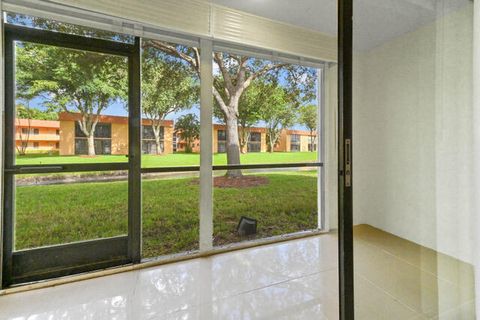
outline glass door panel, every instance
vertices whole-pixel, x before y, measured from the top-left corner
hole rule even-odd
[[[199,102],[200,91],[199,68],[200,50],[196,47],[182,45],[158,40],[142,39],[142,121],[142,154],[141,158],[142,172],[142,257],[146,259],[198,250],[199,246],[199,217],[200,187],[199,181],[200,147],[199,133],[200,129],[199,115],[200,111]]]
[[[129,44],[62,33],[54,30],[56,23],[42,31],[29,26],[16,26],[7,24],[5,28],[6,38],[6,109],[5,184],[6,188],[4,230],[3,286],[103,268],[134,261],[139,247],[139,233],[134,230],[141,211],[135,205],[140,203],[138,190],[139,172],[139,143],[134,144],[134,137],[140,137],[138,112],[139,74],[139,42]]]

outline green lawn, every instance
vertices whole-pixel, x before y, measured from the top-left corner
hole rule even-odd
[[[125,234],[127,230],[127,182],[116,182],[80,183],[58,185],[34,186],[19,186],[16,190],[16,217],[15,242],[17,250],[21,249]],[[214,241],[216,245],[245,240],[236,235],[235,231],[239,218],[244,215],[258,219],[258,238],[317,228],[317,180],[314,172],[274,173],[261,174],[269,179],[268,185],[245,188],[214,188]],[[198,245],[199,220],[198,216],[199,188],[198,182],[191,178],[143,180],[143,257],[150,257],[196,249]]]
[[[17,156],[16,160],[16,164],[21,165],[50,164],[95,163],[120,162],[126,162],[127,158],[123,155],[105,155],[93,157],[71,156],[61,156],[31,155]],[[317,160],[316,152],[276,152],[274,153],[249,153],[241,155],[241,164],[274,163],[313,162]],[[176,154],[158,155],[142,155],[142,167],[148,168],[150,167],[173,166],[191,166],[200,164],[200,155],[196,154],[174,153]],[[226,154],[214,154],[214,164],[221,165],[226,164]]]

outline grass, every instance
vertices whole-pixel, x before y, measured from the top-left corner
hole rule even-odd
[[[21,249],[127,234],[127,181],[121,182],[79,183],[60,185],[32,186],[19,186],[16,190],[16,215],[15,244],[17,250]],[[238,236],[235,231],[239,218],[243,215],[258,219],[258,237],[265,237],[317,228],[317,180],[314,172],[297,172],[296,174],[270,173],[261,174],[269,179],[269,184],[247,188],[214,188],[214,243],[217,245],[247,240]],[[145,180],[142,184],[143,190],[143,257],[150,257],[198,249],[199,220],[198,216],[199,196],[199,185],[190,178]]]
[[[33,155],[32,154],[21,156],[17,155],[16,162],[17,165],[52,164],[92,163],[124,162],[128,161],[125,155],[103,155],[94,157],[46,155],[42,154]],[[274,153],[249,153],[241,155],[241,164],[274,163],[313,162],[317,159],[316,152],[276,152]],[[157,155],[142,155],[142,167],[147,168],[151,167],[174,166],[192,166],[200,164],[200,155],[196,154],[174,153],[175,154]],[[214,154],[213,163],[217,165],[221,165],[226,164],[226,154]]]

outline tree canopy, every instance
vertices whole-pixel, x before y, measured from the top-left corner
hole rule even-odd
[[[262,83],[259,88],[260,92],[258,100],[259,103],[260,115],[261,120],[265,122],[267,133],[269,152],[273,152],[275,145],[278,141],[282,129],[285,129],[293,125],[296,121],[296,108],[292,107],[287,91],[275,83]]]
[[[314,147],[313,148],[315,139],[314,132],[316,131],[317,127],[317,106],[312,104],[308,104],[301,107],[300,106],[299,113],[299,123],[307,127],[310,132],[310,146],[309,150],[313,152],[315,148]]]
[[[157,145],[157,153],[161,151],[160,144],[160,129],[166,116],[172,113],[191,108],[198,101],[199,89],[198,78],[194,72],[187,66],[183,62],[171,57],[159,50],[151,47],[147,45],[143,51],[142,68],[142,112],[151,122]]]
[[[43,110],[42,110],[35,108],[31,108],[23,104],[17,104],[16,107],[16,117],[20,119],[25,119],[48,120],[58,120],[58,113],[53,111]]]
[[[219,52],[214,52],[213,56],[214,66],[214,81],[212,89],[217,109],[217,117],[223,120],[226,126],[226,142],[227,164],[240,164],[240,151],[239,122],[241,111],[241,101],[242,96],[254,81],[258,79],[269,82],[274,82],[285,89],[285,99],[292,108],[296,108],[307,101],[312,100],[315,94],[316,71],[311,68],[235,54]],[[180,47],[160,41],[150,41],[150,45],[182,60],[200,75],[200,51],[193,47]],[[227,177],[237,177],[242,175],[240,170],[227,170]]]
[[[127,64],[126,59],[122,57],[45,45],[29,43],[20,43],[17,47],[17,73],[16,77],[18,97],[29,96],[43,96],[45,106],[50,110],[80,113],[79,127],[88,138],[89,150],[89,155],[94,155],[93,136],[99,115],[112,103],[126,100],[127,92]]]
[[[181,139],[185,141],[185,153],[192,153],[193,144],[196,139],[199,139],[200,131],[200,122],[195,114],[186,114],[177,119],[175,126],[175,134],[179,135]]]

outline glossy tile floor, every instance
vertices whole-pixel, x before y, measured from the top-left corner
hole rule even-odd
[[[333,233],[310,238],[238,251],[215,256],[135,271],[43,289],[0,297],[0,319],[182,319],[338,319],[337,237]],[[474,319],[473,271],[471,266],[368,226],[362,225],[355,228],[356,288],[356,319]]]

